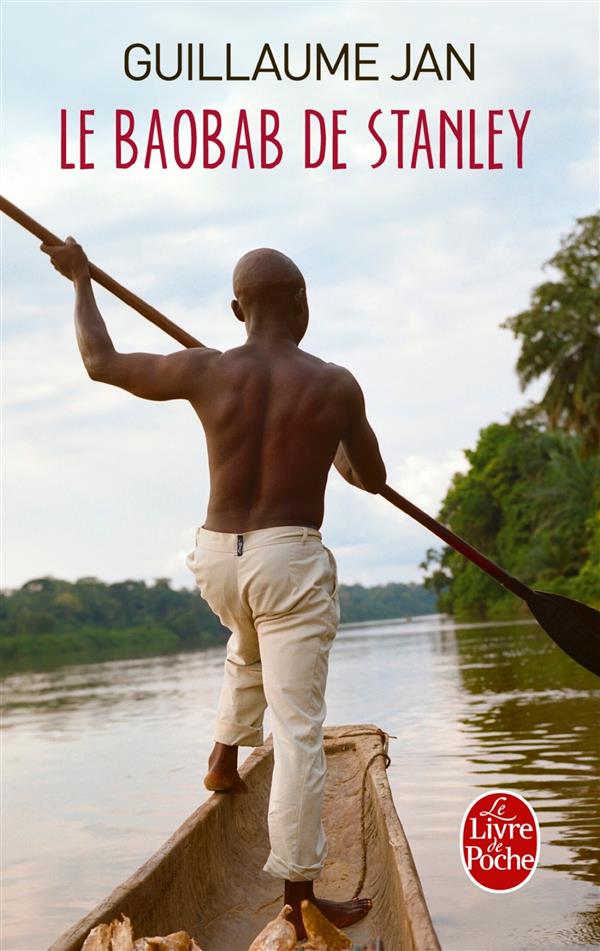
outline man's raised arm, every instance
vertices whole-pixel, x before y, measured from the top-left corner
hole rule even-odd
[[[116,350],[96,303],[89,272],[88,260],[82,248],[72,237],[67,237],[65,245],[58,246],[41,245],[41,250],[48,254],[56,270],[73,281],[75,292],[75,320],[77,341],[84,365],[91,379],[118,386],[142,398],[153,400],[190,399],[196,390],[199,373],[209,360],[218,355],[218,351],[203,346],[183,349],[167,355],[144,353],[121,353]]]
[[[344,369],[345,383],[347,392],[348,418],[347,430],[340,443],[333,464],[343,478],[351,484],[374,494],[378,494],[385,485],[387,476],[385,465],[380,452],[377,438],[367,419],[363,391],[353,375]]]

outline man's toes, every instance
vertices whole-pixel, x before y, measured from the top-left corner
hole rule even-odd
[[[372,899],[368,898],[356,898],[349,901],[347,907],[349,912],[353,912],[352,911],[360,909],[370,909],[373,905]]]
[[[371,899],[354,899],[349,905],[347,917],[348,919],[348,925],[366,916],[372,908],[373,903]]]

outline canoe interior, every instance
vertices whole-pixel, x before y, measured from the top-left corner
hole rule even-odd
[[[273,879],[261,869],[269,853],[267,814],[273,759],[272,739],[270,735],[263,746],[256,748],[239,769],[249,788],[247,795],[214,794],[188,818],[158,852],[96,908],[55,942],[49,951],[78,951],[91,928],[125,913],[131,920],[135,938],[188,930],[204,951],[246,951],[256,934],[279,912],[283,902],[283,882]],[[366,786],[365,830],[367,845],[367,876],[360,896],[373,898],[374,906],[366,918],[345,930],[358,945],[381,936],[386,951],[440,951],[410,850],[391,797],[383,755],[377,755],[368,770]],[[366,764],[387,746],[385,734],[372,724],[326,727],[324,732],[328,771],[323,821],[330,844],[325,870],[314,888],[319,897],[344,900],[353,896],[361,875],[361,792]]]

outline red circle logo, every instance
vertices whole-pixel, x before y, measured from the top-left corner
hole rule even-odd
[[[498,892],[510,892],[522,887],[532,876],[539,860],[540,842],[539,824],[535,812],[528,802],[520,795],[506,790],[494,790],[478,796],[467,809],[462,820],[460,836],[460,848],[463,865],[468,876],[477,886],[487,891]]]

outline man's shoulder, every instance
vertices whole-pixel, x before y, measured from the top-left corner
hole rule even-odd
[[[358,388],[358,383],[356,379],[349,369],[341,365],[336,364],[332,362],[327,362],[325,366],[331,378],[347,391],[351,393]]]
[[[210,362],[223,355],[221,350],[203,345],[199,346],[186,348],[185,351],[179,351],[187,356],[183,357],[191,363],[196,364],[203,362],[205,363]]]
[[[298,349],[299,354],[304,359],[308,361],[314,366],[321,369],[325,374],[342,382],[350,383],[355,379],[350,371],[346,368],[333,362],[329,362],[305,350]]]
[[[350,370],[343,366],[335,363],[326,361],[306,351],[300,351],[303,357],[309,361],[319,372],[320,379],[330,392],[333,391],[337,396],[353,401],[359,398],[362,391],[355,377]]]

